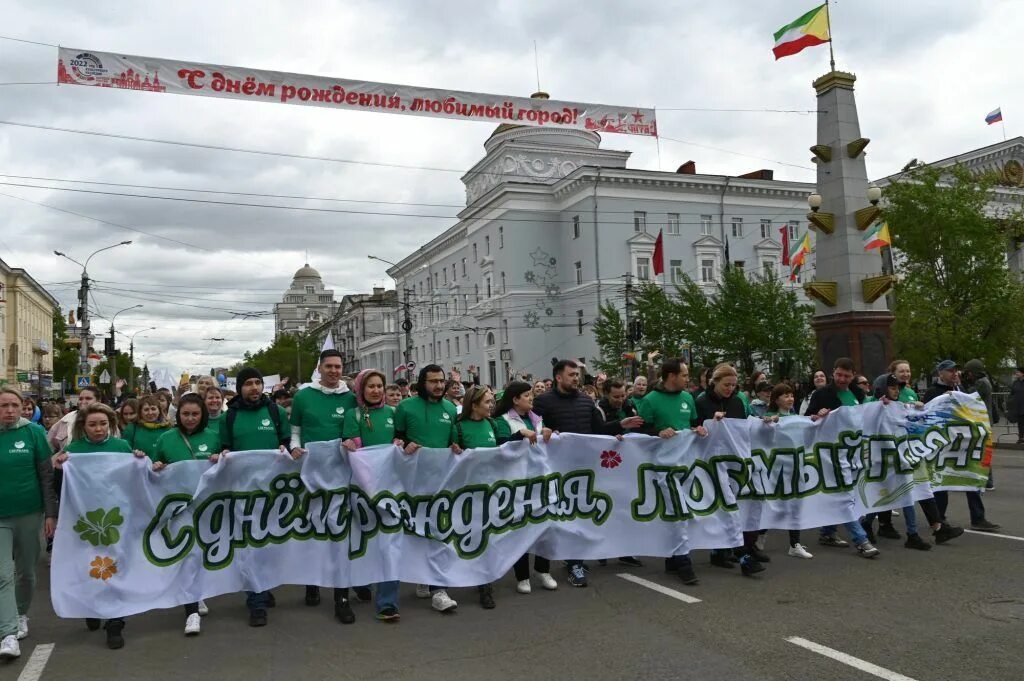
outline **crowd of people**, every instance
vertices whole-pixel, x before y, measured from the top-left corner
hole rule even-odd
[[[265,393],[262,374],[250,366],[237,372],[237,393],[224,390],[208,375],[176,394],[163,389],[108,406],[94,387],[79,390],[76,408],[66,412],[55,402],[38,405],[11,388],[0,388],[0,658],[20,656],[19,641],[28,635],[28,618],[44,536],[49,542],[55,533],[63,463],[81,452],[98,452],[148,458],[157,473],[181,461],[206,460],[213,463],[236,452],[279,449],[300,460],[310,442],[338,440],[346,450],[393,443],[412,457],[422,448],[447,448],[455,455],[516,440],[546,441],[555,433],[601,434],[619,437],[631,432],[669,439],[686,430],[706,437],[705,421],[755,416],[772,422],[799,414],[815,419],[826,418],[832,410],[876,400],[921,404],[949,390],[976,389],[991,409],[991,385],[980,362],[967,362],[963,376],[955,362],[946,359],[935,367],[937,379],[922,396],[912,388],[910,363],[895,359],[886,373],[872,380],[858,374],[852,359],[837,359],[829,377],[823,369],[812,374],[813,390],[782,381],[771,383],[763,372],[755,372],[741,388],[738,370],[725,362],[692,375],[682,359],[649,357],[648,374],[629,381],[598,374],[583,385],[581,365],[573,360],[556,361],[550,379],[514,380],[499,389],[466,380],[434,363],[421,369],[414,383],[402,380],[390,384],[384,371],[371,368],[345,377],[340,352],[326,349],[319,359],[320,380],[298,390]],[[849,541],[841,537],[836,526],[817,531],[819,546],[855,549],[861,557],[878,556],[877,537],[901,539],[892,517],[904,517],[907,549],[928,550],[933,546],[920,534],[913,505],[897,511],[875,513],[844,525]],[[356,621],[351,601],[374,601],[377,620],[399,621],[398,581],[332,591],[335,618],[345,625]],[[709,565],[751,576],[764,571],[770,560],[763,531],[744,532],[742,546],[712,550]],[[518,594],[531,594],[533,579],[547,591],[558,587],[550,561],[543,557],[524,555],[513,566]],[[919,502],[934,543],[950,542],[964,532],[947,521],[948,492]],[[276,599],[272,591],[247,593],[250,626],[265,626]],[[439,612],[452,612],[458,605],[443,585],[417,585],[415,593]],[[107,645],[113,649],[124,647],[124,617],[85,621],[89,630],[105,629]],[[689,553],[666,557],[664,568],[690,586],[700,582]],[[1000,527],[987,519],[980,492],[966,493],[972,530],[995,531]],[[199,635],[207,605],[202,601],[185,605],[185,635]],[[582,560],[565,561],[568,585],[586,588],[589,568]],[[812,559],[799,531],[789,531],[788,557]],[[478,603],[487,610],[496,606],[494,585],[477,586]],[[1024,370],[1017,368],[1013,390],[1024,413]],[[305,587],[305,604],[313,608],[321,603],[320,586]],[[634,568],[643,564],[635,556],[607,558]]]

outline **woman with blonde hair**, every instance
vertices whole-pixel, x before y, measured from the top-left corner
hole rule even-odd
[[[141,451],[152,459],[155,454],[157,441],[165,433],[173,429],[174,425],[167,417],[163,409],[158,395],[146,395],[138,400],[138,418],[136,422],[128,424],[123,432],[123,437],[131,446],[135,450]]]

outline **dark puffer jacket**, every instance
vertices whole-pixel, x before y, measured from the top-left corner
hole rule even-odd
[[[540,395],[534,401],[533,411],[542,417],[545,426],[555,431],[563,433],[596,434],[614,435],[622,433],[622,427],[615,421],[606,424],[602,414],[593,400],[585,394],[575,390],[567,393],[562,392],[554,386],[551,390]]]
[[[747,408],[735,392],[727,398],[722,398],[715,392],[713,388],[709,388],[696,399],[696,410],[700,423],[713,418],[716,412],[724,412],[727,418],[747,419]]]

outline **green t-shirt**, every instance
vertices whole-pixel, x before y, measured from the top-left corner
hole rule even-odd
[[[781,413],[777,411],[768,411],[763,415],[766,417],[776,417],[782,418],[792,416],[796,416],[797,414],[790,412],[785,413]]]
[[[917,394],[913,389],[906,385],[904,385],[900,390],[899,397],[899,401],[905,403],[914,403],[919,401],[919,398]]]
[[[156,443],[163,435],[169,431],[174,430],[174,426],[169,426],[157,428],[148,428],[137,423],[131,423],[124,429],[123,438],[134,448],[142,451],[152,459],[156,450]]]
[[[837,390],[837,394],[842,406],[855,406],[859,404],[853,392],[849,390]]]
[[[151,457],[154,462],[162,462],[166,464],[190,460],[204,460],[221,451],[220,434],[219,429],[209,427],[202,431],[188,436],[187,446],[183,434],[177,427],[164,433],[158,440],[155,449],[155,454]]]
[[[519,433],[522,428],[519,428],[513,433],[512,426],[504,416],[495,418],[496,430],[496,435],[500,444],[511,440],[512,436]],[[531,430],[535,430],[528,416],[522,418],[526,429]],[[543,422],[541,421],[534,432],[539,436],[543,427]]]
[[[497,435],[497,424],[491,419],[483,419],[476,421],[467,418],[456,422],[452,427],[451,437],[452,441],[464,449],[491,448],[498,446]]]
[[[737,390],[737,395],[744,405],[744,407],[748,415],[750,414],[750,398],[744,390]]]
[[[282,441],[287,441],[290,437],[290,424],[285,410],[277,405],[272,403],[255,410],[238,409],[232,428],[233,446],[227,446],[232,441],[228,436],[228,420],[227,413],[220,421],[220,435],[222,449],[229,449],[235,451],[268,450],[278,449]],[[278,409],[280,425],[276,431],[268,409]]]
[[[689,392],[684,390],[677,393],[654,390],[647,394],[643,400],[637,405],[638,415],[644,419],[646,427],[652,426],[657,432],[671,427],[676,430],[687,430],[700,424],[693,398]]]
[[[38,424],[30,423],[18,428],[0,431],[0,518],[41,512],[45,509],[37,470],[37,465],[50,457],[51,451],[46,439],[46,431]]]
[[[448,448],[452,443],[452,425],[458,416],[455,405],[445,399],[435,402],[416,396],[402,401],[396,409],[395,418],[395,431],[404,434],[406,440],[427,448]]]
[[[220,423],[224,416],[224,412],[223,411],[215,415],[213,414],[209,414],[208,421],[208,428],[218,431],[220,427]]]
[[[366,447],[385,444],[391,444],[395,438],[395,407],[384,405],[378,408],[368,409],[357,407],[346,411],[342,432],[342,437],[346,439],[361,438],[361,446]],[[367,415],[369,419],[369,425],[367,421]]]
[[[73,440],[66,446],[65,451],[70,454],[79,453],[94,453],[98,452],[109,453],[133,453],[133,449],[129,442],[123,439],[114,437],[109,437],[100,443],[95,443],[85,438]]]
[[[338,394],[326,394],[313,387],[307,387],[300,390],[293,399],[290,418],[291,424],[300,427],[301,444],[305,446],[309,442],[328,441],[341,438],[346,412],[356,409],[357,403],[354,394],[350,391]]]

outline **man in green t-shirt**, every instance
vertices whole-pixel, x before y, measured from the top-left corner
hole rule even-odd
[[[644,421],[643,432],[666,439],[672,439],[680,431],[692,430],[703,436],[707,435],[706,429],[701,425],[693,398],[687,390],[689,379],[689,367],[678,358],[665,359],[660,371],[660,381],[637,405],[638,414]],[[665,572],[675,572],[685,584],[692,585],[699,581],[692,566],[692,562],[688,553],[675,555],[665,560]]]
[[[271,449],[278,449],[286,454],[290,438],[290,428],[285,410],[273,403],[263,392],[263,378],[261,373],[253,367],[245,367],[239,371],[236,380],[239,394],[229,402],[227,414],[221,419],[221,453]],[[247,604],[250,614],[250,626],[261,627],[267,625],[267,608],[271,602],[270,592],[247,592]]]
[[[453,425],[457,417],[455,405],[444,399],[446,380],[444,369],[434,363],[421,368],[417,382],[417,395],[402,401],[395,411],[395,437],[405,443],[404,452],[408,455],[414,455],[421,448],[449,448],[452,444]],[[430,586],[425,590],[417,586],[417,597],[431,597],[432,607],[440,612],[453,611],[458,605],[442,587]]]
[[[341,353],[333,348],[321,352],[318,366],[320,381],[300,389],[293,398],[290,417],[291,429],[290,451],[293,459],[299,459],[305,452],[305,446],[311,442],[329,441],[341,438],[346,414],[356,408],[356,398],[342,379],[343,365]],[[348,588],[334,589],[335,613],[340,622],[348,624],[356,620],[348,601]],[[306,585],[305,602],[307,606],[317,606],[320,602],[320,591],[317,585]]]

